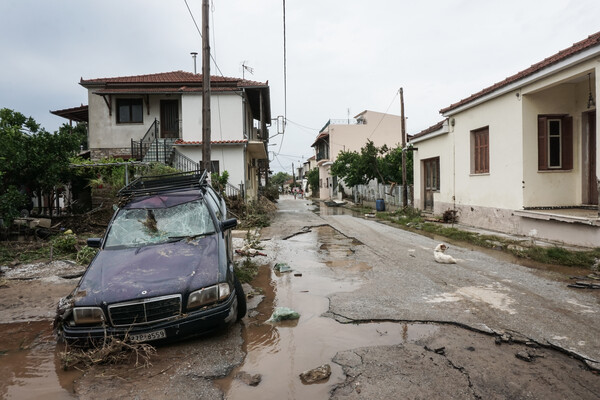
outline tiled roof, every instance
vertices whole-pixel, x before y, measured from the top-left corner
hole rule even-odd
[[[82,106],[65,109],[51,111],[49,112],[53,114],[68,119],[79,122],[88,122],[88,105],[80,105]]]
[[[436,131],[442,128],[446,120],[443,120],[430,127],[425,129],[418,133],[409,138],[411,139],[415,139],[425,135]]]
[[[323,132],[318,135],[314,142],[311,146],[312,147],[314,147],[317,143],[319,140],[324,139],[324,138],[329,136],[329,132],[327,131],[328,132]]]
[[[108,94],[157,94],[180,93],[201,92],[203,87],[199,86],[157,87],[137,86],[139,87],[129,87],[125,88],[121,87],[107,87],[93,90],[93,93],[101,95]],[[211,91],[216,92],[236,91],[239,87],[216,87],[211,84]]]
[[[229,140],[215,141],[211,141],[211,145],[228,144],[242,144],[247,143],[247,142],[246,138],[242,140]],[[185,141],[182,139],[177,139],[174,143],[174,145],[201,145],[204,143],[201,141]]]
[[[460,100],[460,101],[440,110],[442,114],[452,110],[468,103],[494,91],[531,75],[541,70],[559,62],[569,57],[600,44],[600,32],[598,32],[581,41],[574,44],[570,47],[560,51],[552,56],[545,59],[516,74],[511,76],[464,99]]]
[[[109,86],[115,85],[120,86],[134,86],[143,85],[162,86],[166,85],[173,86],[201,86],[203,78],[202,74],[196,74],[189,72],[179,70],[170,72],[143,75],[89,79],[85,79],[81,78],[80,83],[83,86],[89,85],[90,86],[104,85]],[[211,84],[217,86],[251,87],[262,86],[268,86],[268,82],[264,83],[237,78],[217,76],[211,76]]]

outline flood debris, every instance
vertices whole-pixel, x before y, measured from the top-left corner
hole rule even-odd
[[[325,364],[316,368],[302,372],[299,376],[303,383],[307,384],[311,384],[319,382],[325,380],[329,378],[331,374],[331,368],[329,364]]]
[[[123,339],[108,336],[103,342],[90,348],[67,347],[64,351],[60,353],[61,364],[65,370],[77,367],[84,367],[88,368],[94,365],[110,365],[128,363],[133,362],[136,368],[141,367],[147,368],[151,365],[150,360],[156,353],[156,349],[151,345],[147,343],[143,343],[131,342],[127,336]]]
[[[446,347],[444,346],[437,348],[431,348],[427,346],[424,346],[424,349],[427,351],[433,352],[439,355],[445,356],[446,352]]]
[[[600,274],[594,272],[585,276],[571,276],[570,279],[577,281],[572,284],[566,285],[571,288],[582,289],[600,289]]]
[[[523,361],[527,362],[531,362],[535,360],[535,358],[543,357],[533,352],[525,350],[522,351],[520,351],[515,354],[515,357]]]
[[[575,282],[577,283],[566,285],[571,288],[582,289],[600,289],[600,284],[596,283],[581,281]]]
[[[299,319],[300,315],[299,313],[287,307],[276,307],[272,315],[266,322],[279,322],[283,320],[292,320]]]
[[[246,249],[242,248],[243,249],[237,249],[235,250],[236,254],[238,254],[247,257],[263,256],[267,256],[267,254],[255,249],[251,248]]]
[[[244,383],[249,386],[253,386],[254,387],[259,385],[262,380],[262,375],[260,374],[255,374],[253,375],[248,373],[244,371],[241,371],[236,374],[236,379],[238,379]]]
[[[513,339],[511,335],[507,333],[503,333],[495,338],[495,343],[496,345],[500,345],[503,343],[509,343],[509,344],[513,342]]]
[[[291,272],[292,270],[292,268],[286,263],[278,263],[274,265],[274,270],[279,272],[282,273]]]

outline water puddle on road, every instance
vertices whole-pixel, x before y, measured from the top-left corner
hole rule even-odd
[[[313,212],[318,215],[324,216],[337,215],[351,215],[356,217],[360,217],[363,215],[358,212],[344,207],[339,206],[337,207],[331,207],[326,205],[322,202],[319,202],[319,204],[316,204]]]
[[[378,323],[360,324],[341,324],[330,318],[320,316],[328,310],[329,302],[327,295],[339,291],[351,292],[364,282],[363,274],[372,267],[355,260],[352,247],[359,245],[355,240],[345,237],[329,227],[325,226],[277,243],[279,257],[278,262],[286,262],[292,268],[292,272],[282,274],[272,271],[269,266],[262,267],[252,286],[263,289],[264,300],[245,319],[244,339],[246,355],[244,363],[233,371],[230,376],[217,382],[227,399],[248,400],[270,398],[298,398],[327,399],[331,388],[345,379],[341,367],[331,361],[337,352],[368,346],[401,344],[430,336],[438,331],[438,326],[423,324]],[[329,363],[333,373],[327,381],[309,385],[301,383],[299,373]],[[266,322],[277,306],[291,308],[300,314],[299,320],[270,323]],[[252,387],[235,378],[240,371],[251,375],[260,374],[262,379],[258,386]]]
[[[57,346],[50,321],[36,321],[23,323],[0,324],[0,336],[3,338],[0,347],[0,397],[4,399],[32,399],[59,400],[75,398],[73,387],[73,381],[82,375],[79,371],[62,371],[60,357],[61,346]]]

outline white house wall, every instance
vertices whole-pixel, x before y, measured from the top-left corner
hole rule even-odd
[[[241,95],[236,94],[212,94],[211,99],[211,141],[240,140],[244,139],[243,103]],[[185,141],[202,141],[202,96],[197,94],[184,94],[182,97],[182,139]]]
[[[113,96],[112,101],[112,115],[109,114],[109,109],[104,100],[103,97],[92,93],[92,89],[88,90],[89,130],[89,149],[112,148],[120,148],[126,150],[127,154],[130,151],[132,138],[138,140],[142,138],[155,119],[160,119],[160,99],[169,100],[173,98],[169,97],[151,97],[149,115],[146,103],[143,104],[143,123],[137,123],[117,124],[116,119],[117,112],[116,107],[117,98],[139,98],[139,96]]]
[[[456,202],[460,205],[494,206],[500,208],[513,209],[522,207],[522,172],[523,158],[521,132],[522,127],[521,116],[522,102],[513,94],[508,94],[475,108],[469,109],[453,117],[455,126],[449,129],[454,132],[456,151]],[[471,152],[471,131],[485,127],[489,127],[489,173],[483,174],[471,174],[471,168],[472,157]]]
[[[581,137],[581,113],[572,106],[578,92],[574,84],[564,84],[536,94],[523,96],[524,110],[525,117],[523,123],[524,157],[524,207],[547,206],[567,206],[581,203],[581,180],[577,178],[581,173],[580,157]],[[573,117],[573,170],[538,171],[538,145],[537,141],[538,129],[537,116],[544,114],[568,114]]]
[[[414,201],[415,207],[424,209],[424,181],[422,160],[439,157],[440,161],[440,191],[433,193],[434,203],[434,213],[440,214],[447,209],[453,209],[454,181],[454,157],[452,151],[447,151],[453,149],[453,133],[447,133],[435,137],[426,141],[426,143],[417,143],[413,145],[418,149],[413,152],[414,189]]]
[[[229,183],[234,186],[239,187],[240,183],[245,183],[244,173],[246,169],[245,162],[245,151],[244,146],[222,145],[213,145],[211,148],[211,159],[214,161],[219,161],[219,166],[220,172],[227,171],[229,174]],[[192,146],[186,145],[184,146],[177,146],[178,150],[186,156],[193,160],[202,161],[202,146]]]

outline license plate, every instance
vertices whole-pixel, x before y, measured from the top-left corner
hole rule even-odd
[[[129,335],[129,339],[133,342],[145,342],[166,338],[166,333],[164,329],[160,330],[146,333],[136,334]]]

